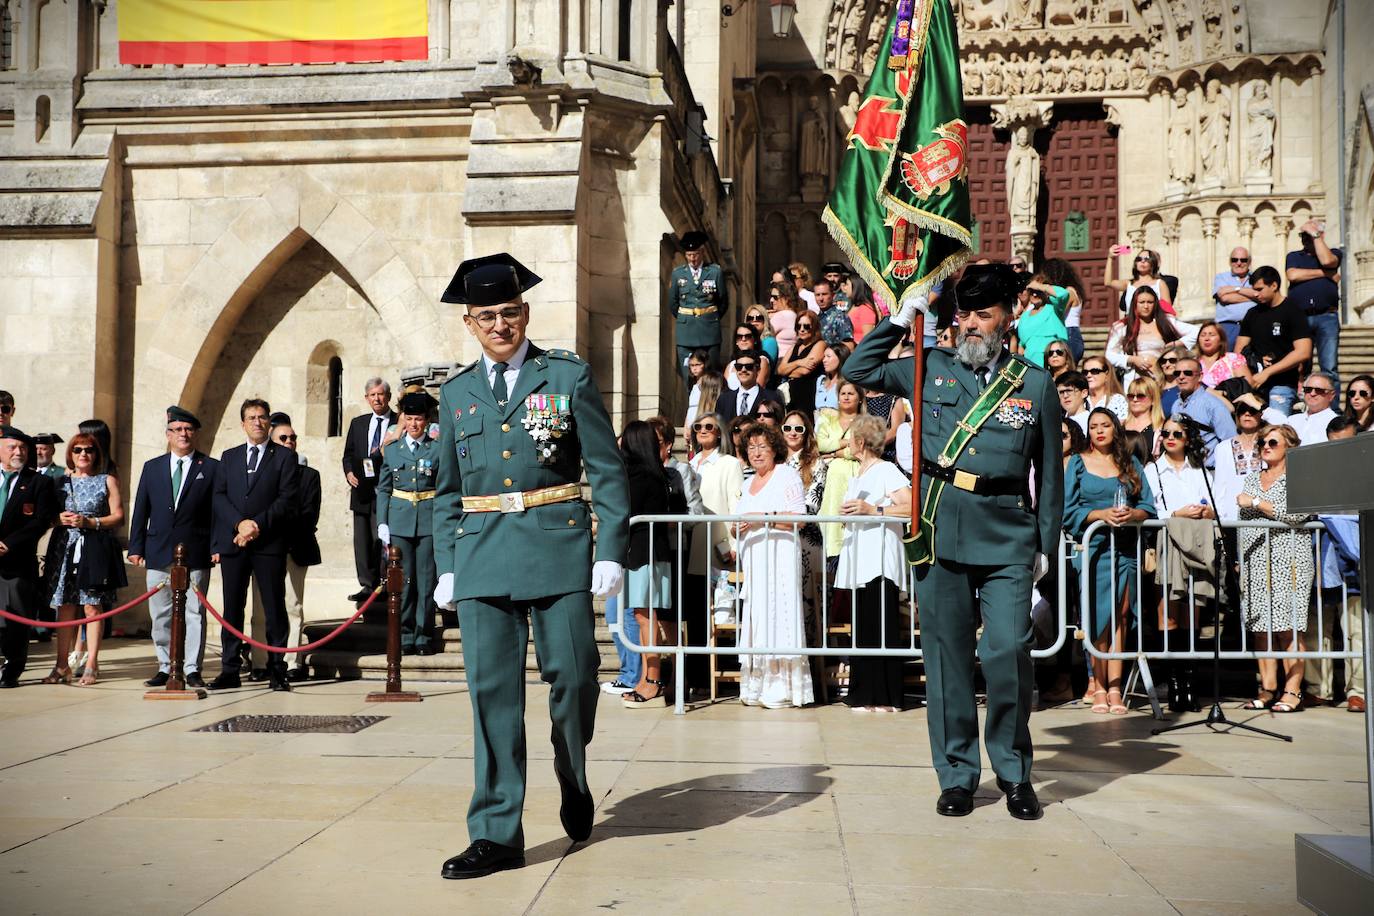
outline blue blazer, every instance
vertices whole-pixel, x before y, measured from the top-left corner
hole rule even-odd
[[[186,545],[186,563],[190,569],[210,569],[213,492],[220,462],[196,450],[192,453],[187,477],[183,481],[180,502],[174,506],[171,482],[169,453],[146,461],[142,469],[131,518],[128,549],[130,555],[143,557],[149,568],[165,570],[172,566],[175,546],[179,543]]]
[[[299,506],[300,468],[295,451],[268,442],[251,481],[247,472],[247,444],[242,444],[227,450],[221,456],[215,485],[211,550],[222,557],[233,557],[245,551],[267,555],[285,555],[290,545]],[[251,518],[260,528],[260,536],[245,549],[233,544],[238,522]]]

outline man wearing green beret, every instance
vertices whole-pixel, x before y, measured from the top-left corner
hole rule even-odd
[[[429,436],[430,418],[437,401],[425,391],[407,393],[399,400],[401,435],[384,448],[382,465],[376,496],[377,537],[384,545],[397,545],[406,582],[401,611],[401,641],[403,655],[432,655],[430,601],[436,585],[436,571],[432,530],[433,502],[438,468],[443,458],[439,444]]]
[[[1028,727],[1034,678],[1030,654],[1032,586],[1058,548],[1063,508],[1063,480],[1060,439],[1061,410],[1050,374],[1004,349],[1013,306],[1027,279],[1001,264],[970,266],[956,288],[957,347],[928,349],[922,395],[914,407],[923,414],[920,466],[922,478],[921,519],[915,521],[908,556],[916,567],[916,589],[928,698],[928,724],[933,760],[942,791],[935,808],[943,816],[970,814],[981,776],[974,683],[975,633],[980,618],[983,630],[977,649],[987,686],[985,737],[988,755],[1011,816],[1032,821],[1043,814],[1030,781],[1033,751]],[[914,378],[912,357],[888,361],[888,353],[901,342],[925,299],[913,296],[893,318],[879,323],[863,340],[843,367],[846,378],[868,388],[910,397]]]
[[[721,324],[728,308],[728,297],[723,272],[717,264],[706,262],[706,246],[709,238],[701,231],[691,231],[683,235],[680,242],[686,262],[672,270],[667,304],[675,319],[675,336],[677,365],[685,385],[690,389],[692,384],[688,363],[691,353],[698,348],[708,353],[708,367],[720,368]]]
[[[541,349],[528,340],[529,308],[522,295],[541,280],[513,257],[504,253],[463,262],[441,300],[466,306],[465,325],[482,346],[483,356],[448,380],[440,390],[440,453],[433,521],[438,583],[434,598],[439,605],[457,602],[474,728],[474,790],[467,817],[471,846],[443,864],[443,878],[473,878],[524,865],[523,809],[525,790],[525,670],[528,630],[532,628],[542,679],[548,684],[555,771],[562,795],[560,818],[569,837],[578,842],[590,836],[595,805],[585,775],[586,748],[593,736],[599,663],[590,593],[604,595],[619,590],[628,538],[628,482],[612,426],[589,366],[571,351]],[[593,546],[590,511],[579,484],[585,467],[599,530]]]

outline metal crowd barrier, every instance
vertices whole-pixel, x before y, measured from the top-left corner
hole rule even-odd
[[[1114,660],[1212,659],[1215,651],[1211,640],[1199,646],[1203,619],[1215,626],[1220,625],[1211,619],[1211,599],[1197,596],[1198,579],[1189,573],[1183,599],[1171,602],[1168,555],[1174,548],[1167,534],[1167,520],[1153,519],[1120,527],[1135,529],[1133,554],[1135,562],[1134,581],[1129,584],[1134,594],[1134,610],[1126,624],[1133,632],[1134,647],[1118,644],[1114,626],[1108,650],[1099,649],[1091,638],[1084,638],[1084,650],[1096,658]],[[1297,613],[1305,626],[1273,630],[1274,591],[1270,588],[1267,597],[1271,627],[1264,630],[1266,649],[1258,649],[1243,614],[1240,594],[1229,596],[1237,614],[1233,634],[1221,633],[1220,657],[1224,660],[1293,659],[1359,659],[1362,653],[1350,647],[1349,635],[1342,627],[1344,647],[1340,650],[1274,650],[1274,635],[1303,632],[1309,619],[1309,608],[1315,611],[1317,636],[1325,632],[1326,599],[1323,592],[1340,590],[1339,616],[1344,614],[1350,590],[1345,582],[1326,585],[1322,578],[1322,543],[1327,527],[1318,521],[1294,527],[1279,521],[1221,521],[1224,530],[1265,530],[1260,559],[1273,572],[1273,532],[1309,531],[1313,560],[1313,576],[1307,599]],[[1090,637],[1095,590],[1088,568],[1088,545],[1106,537],[1110,572],[1111,595],[1118,594],[1118,571],[1115,529],[1103,520],[1089,525],[1080,541],[1069,548],[1085,559],[1076,573],[1080,592],[1078,627]],[[1146,647],[1145,628],[1139,625],[1142,615],[1156,613],[1156,606],[1144,607],[1144,598],[1157,590],[1167,609],[1187,612],[1168,616],[1181,622],[1177,631],[1163,630],[1158,637],[1158,644]],[[1160,583],[1147,590],[1146,577],[1155,578],[1157,574],[1144,571],[1145,540],[1140,533],[1155,530]],[[1249,565],[1238,546],[1228,547],[1229,559],[1240,564],[1237,580],[1244,589]],[[1117,615],[1114,600],[1113,621]]]
[[[676,685],[684,684],[686,655],[736,656],[741,654],[771,656],[875,656],[920,659],[923,651],[917,644],[917,614],[913,612],[915,572],[902,557],[903,581],[900,614],[905,611],[904,638],[889,644],[887,629],[880,624],[888,619],[887,596],[884,592],[879,615],[880,647],[828,646],[832,615],[830,574],[822,546],[816,550],[820,560],[811,571],[818,589],[816,634],[821,644],[785,645],[689,645],[684,642],[685,595],[684,583],[693,532],[700,526],[728,525],[732,531],[740,522],[763,526],[765,538],[781,534],[790,538],[798,551],[809,549],[801,540],[801,524],[880,525],[895,527],[900,538],[907,519],[869,516],[773,515],[659,515],[634,516],[629,527],[648,526],[650,568],[660,558],[653,547],[655,527],[670,526],[671,562],[674,566],[672,608],[668,615],[677,632],[672,643],[648,645],[645,633],[638,642],[627,640],[622,620],[633,609],[627,606],[628,574],[619,596],[620,619],[609,625],[610,630],[629,651],[674,657]],[[1031,651],[1034,658],[1047,658],[1058,654],[1067,639],[1067,565],[1069,552],[1063,543],[1056,559],[1058,564],[1055,639],[1051,645]],[[708,630],[717,606],[714,601],[719,574],[735,572],[739,563],[723,566],[716,557],[708,530],[704,576],[706,585],[705,612]],[[859,586],[842,589],[850,593],[850,644],[859,639],[852,622]],[[742,620],[742,593],[737,586],[730,601],[735,622]],[[657,637],[660,611],[649,608],[649,633]],[[685,690],[676,690],[675,712],[685,713]],[[767,563],[759,578],[765,582],[774,581],[774,572]],[[858,550],[857,538],[844,545],[840,550]],[[790,530],[773,531],[778,525],[794,525]]]

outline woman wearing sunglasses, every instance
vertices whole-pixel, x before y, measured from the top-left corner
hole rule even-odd
[[[764,306],[756,304],[750,306],[744,316],[744,322],[756,330],[760,336],[761,348],[771,361],[776,362],[778,354],[778,344],[768,318],[768,311]]]
[[[1112,411],[1123,422],[1128,414],[1128,404],[1115,371],[1103,356],[1093,355],[1083,360],[1081,370],[1087,379],[1089,386],[1088,395],[1085,406],[1090,411],[1098,407],[1104,407]]]
[[[1303,631],[1306,627],[1314,571],[1312,536],[1298,527],[1313,517],[1287,512],[1286,456],[1289,449],[1299,446],[1299,435],[1290,425],[1269,425],[1260,432],[1260,456],[1264,468],[1249,475],[1237,500],[1241,520],[1278,521],[1293,527],[1286,530],[1243,528],[1238,532],[1241,563],[1241,610],[1257,651],[1303,652]],[[1282,684],[1278,659],[1258,659],[1260,682],[1258,696],[1244,708],[1287,714],[1301,710],[1301,686],[1305,665],[1301,658],[1283,658]]]
[[[68,445],[66,463],[69,473],[63,480],[64,508],[52,537],[59,561],[49,580],[53,582],[50,607],[57,610],[58,621],[76,620],[78,605],[87,619],[112,607],[118,588],[127,583],[122,562],[114,562],[119,555],[113,531],[125,520],[118,480],[106,473],[105,455],[95,436],[83,433],[74,436]],[[71,683],[72,669],[66,663],[74,634],[71,627],[58,629],[55,667],[42,683]],[[102,626],[98,624],[85,626],[88,654],[79,686],[93,686],[98,680]],[[106,565],[101,585],[82,585],[99,571],[92,568],[98,560]]]
[[[1121,311],[1126,312],[1133,307],[1135,292],[1141,288],[1153,289],[1158,299],[1165,299],[1167,289],[1160,271],[1160,259],[1158,253],[1149,249],[1142,249],[1135,253],[1130,245],[1112,245],[1107,258],[1104,271],[1104,285],[1120,294],[1119,305]],[[1131,257],[1131,278],[1127,280],[1119,276],[1120,257]],[[1163,301],[1162,310],[1171,315],[1176,313],[1169,303]]]
[[[706,369],[693,386],[689,398],[688,408],[683,425],[684,429],[690,430],[698,416],[715,412],[717,403],[725,387],[723,374],[712,369]],[[689,436],[689,454],[691,447],[691,441]]]
[[[1053,341],[1066,340],[1068,335],[1064,320],[1068,310],[1077,303],[1077,294],[1071,289],[1051,284],[1041,271],[1027,285],[1024,291],[1027,298],[1026,306],[1017,319],[1015,328],[1020,350],[1035,365],[1043,367],[1045,351]]]
[[[1172,344],[1179,343],[1190,350],[1197,338],[1197,327],[1169,316],[1161,311],[1159,294],[1151,286],[1143,285],[1135,288],[1130,309],[1126,317],[1114,323],[1110,330],[1106,347],[1106,356],[1111,365],[1124,371],[1126,383],[1138,375],[1153,375],[1158,355]]]
[[[1214,389],[1231,379],[1242,379],[1248,387],[1253,379],[1244,355],[1230,351],[1230,341],[1223,326],[1215,321],[1207,321],[1200,326],[1197,339],[1197,355],[1202,371],[1201,382],[1204,387]]]
[[[827,460],[826,482],[819,515],[839,515],[844,493],[850,480],[857,473],[858,463],[853,454],[848,436],[853,421],[865,412],[866,398],[865,389],[844,378],[838,385],[836,410],[819,410],[816,428],[817,445],[821,456]],[[842,527],[837,523],[825,523],[823,527],[826,557],[832,562],[838,557],[843,535]]]
[[[1205,447],[1186,420],[1176,417],[1165,422],[1160,429],[1161,453],[1145,467],[1146,480],[1154,494],[1158,517],[1200,520],[1216,518],[1216,511],[1209,499],[1204,465]],[[1194,645],[1190,625],[1195,617],[1186,606],[1191,593],[1186,570],[1166,561],[1156,570],[1156,582],[1162,588],[1167,580],[1170,593],[1161,595],[1158,611],[1158,627],[1168,631],[1169,649],[1184,652]],[[1167,663],[1160,676],[1167,674],[1169,689],[1168,705],[1172,712],[1200,711],[1193,691],[1191,662]],[[1161,558],[1178,557],[1178,552],[1172,549],[1161,553]],[[1212,536],[1210,528],[1202,537],[1210,542]]]
[[[769,325],[776,340],[779,358],[791,351],[796,339],[796,325],[798,318],[805,310],[798,300],[794,287],[789,282],[776,282],[770,285],[768,296],[769,302]]]
[[[745,353],[753,353],[759,361],[755,383],[762,388],[768,387],[773,363],[762,351],[760,333],[748,324],[739,324],[733,333],[734,351],[737,357]],[[727,385],[732,392],[739,390],[739,383],[733,358],[726,366],[723,374]]]
[[[780,358],[775,376],[780,382],[787,380],[788,407],[810,414],[814,411],[817,381],[823,372],[822,359],[827,346],[819,331],[819,317],[809,312],[800,313],[796,322],[796,337],[793,347]]]
[[[1255,394],[1248,393],[1237,398],[1234,405],[1237,434],[1219,442],[1213,452],[1214,464],[1213,487],[1218,515],[1224,521],[1234,521],[1240,516],[1237,498],[1242,491],[1247,477],[1263,468],[1260,458],[1260,430],[1267,424],[1263,414],[1265,406]]]
[[[1075,359],[1067,341],[1059,339],[1049,341],[1043,352],[1042,364],[1055,380],[1066,371],[1077,371],[1078,367]]]
[[[1347,387],[1344,414],[1356,424],[1357,431],[1361,433],[1369,431],[1374,424],[1374,376],[1362,374],[1354,377]]]
[[[1144,441],[1143,446],[1151,456],[1156,453],[1156,433],[1163,425],[1165,418],[1161,404],[1159,386],[1151,379],[1142,377],[1133,380],[1128,387],[1126,396],[1127,414],[1123,421],[1123,426],[1127,431],[1139,433]]]
[[[805,489],[804,499],[807,515],[819,514],[826,483],[826,464],[819,454],[810,414],[792,408],[785,414],[781,428],[788,453],[786,465],[796,471],[801,478]],[[818,524],[810,523],[798,528],[802,558],[802,588],[804,620],[809,641],[819,639],[820,597],[824,557],[822,535]],[[822,673],[813,669],[813,676]]]

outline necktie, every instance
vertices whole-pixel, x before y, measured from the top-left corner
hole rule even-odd
[[[10,472],[0,472],[0,514],[3,513],[9,497],[10,483],[12,475]]]
[[[413,454],[417,451],[417,445],[415,441],[409,439],[407,440],[410,452]]]
[[[372,437],[370,441],[369,452],[376,451],[380,445],[384,417],[378,415],[374,416]]]
[[[258,465],[259,457],[259,446],[255,445],[250,447],[249,452],[249,457],[247,467],[247,473],[250,475],[254,473]]]
[[[509,399],[508,389],[504,375],[508,368],[508,363],[504,362],[499,362],[494,365],[495,374],[493,378],[492,389],[499,407],[505,407]]]
[[[172,475],[172,487],[174,503],[174,509],[179,502],[180,495],[183,479],[183,463],[184,459],[177,457],[174,461],[174,467]]]
[[[741,391],[739,399],[738,416],[746,416],[748,413],[750,405],[749,400],[749,396],[747,392]]]
[[[977,374],[979,381],[979,390],[981,391],[987,388],[989,380],[990,371],[986,366],[977,370]]]

